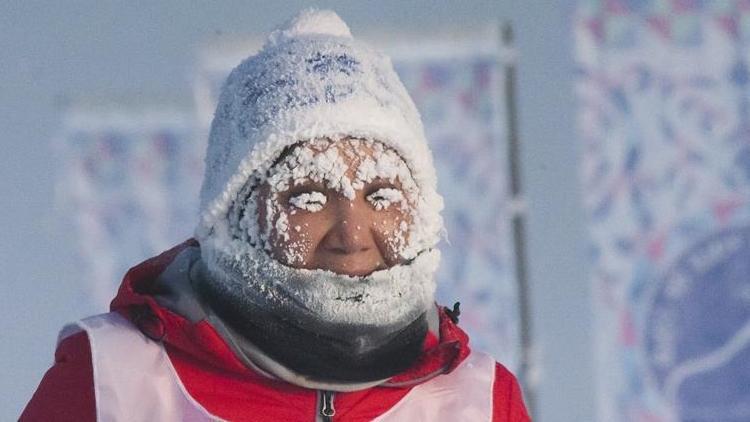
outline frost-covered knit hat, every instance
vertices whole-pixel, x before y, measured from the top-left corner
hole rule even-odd
[[[196,236],[203,245],[231,254],[229,246],[231,239],[227,216],[229,210],[243,186],[254,176],[264,175],[286,148],[296,143],[322,138],[337,139],[349,137],[378,141],[394,149],[406,162],[421,193],[416,205],[419,230],[411,241],[422,250],[434,247],[439,239],[442,226],[440,215],[442,200],[436,190],[436,174],[418,111],[395,72],[388,57],[353,39],[348,26],[332,11],[306,10],[270,35],[265,45],[257,55],[249,57],[233,70],[224,84],[211,128],[206,157],[206,168],[201,194],[201,211]]]

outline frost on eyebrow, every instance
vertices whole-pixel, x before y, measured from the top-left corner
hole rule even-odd
[[[338,192],[348,199],[354,199],[356,190],[362,189],[365,184],[377,179],[401,184],[408,196],[413,193],[416,204],[418,189],[405,162],[395,151],[386,148],[379,142],[367,140],[351,139],[336,141],[321,139],[297,145],[269,170],[266,180],[274,192],[283,192],[295,186],[310,182],[321,184],[327,188]],[[355,166],[353,178],[349,176],[350,161]]]
[[[326,140],[319,140],[305,143],[295,147],[278,163],[269,170],[267,181],[273,194],[287,191],[292,186],[296,186],[308,182],[321,184],[330,189],[339,192],[347,198],[352,200],[355,196],[355,191],[349,179],[346,175],[349,167],[343,156],[339,155],[339,150]]]

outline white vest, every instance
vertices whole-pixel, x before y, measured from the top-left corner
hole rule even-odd
[[[117,313],[108,313],[87,318],[66,327],[60,332],[58,342],[79,331],[85,331],[89,337],[92,359],[97,421],[216,421],[221,419],[211,414],[189,394],[179,378],[163,346],[145,336],[127,320]],[[379,422],[396,421],[492,421],[492,397],[495,369],[494,359],[482,353],[473,352],[455,370],[448,374],[438,376],[413,388],[395,406],[374,420]]]

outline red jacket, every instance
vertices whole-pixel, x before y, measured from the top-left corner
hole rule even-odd
[[[187,392],[211,413],[226,420],[239,421],[314,421],[317,413],[317,392],[263,376],[244,365],[211,325],[204,321],[193,323],[158,304],[151,294],[156,279],[182,249],[197,242],[190,240],[136,266],[127,273],[117,295],[111,304],[111,309],[127,318],[149,337],[161,341]],[[54,365],[48,370],[20,418],[24,421],[95,421],[95,404],[90,346],[85,332],[80,332],[63,340],[57,347]],[[442,311],[440,317],[439,339],[432,333],[428,334],[422,356],[409,370],[392,378],[393,382],[406,383],[405,387],[374,387],[359,391],[335,394],[335,421],[368,421],[384,413],[401,400],[415,384],[425,381],[425,376],[445,366],[449,373],[469,355],[468,336]],[[493,421],[530,421],[525,409],[520,388],[514,376],[500,364],[496,364],[493,394]]]

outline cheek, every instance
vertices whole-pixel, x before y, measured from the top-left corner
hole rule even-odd
[[[321,219],[314,213],[308,213],[297,211],[293,213],[289,211],[284,211],[286,215],[286,229],[285,233],[280,233],[274,232],[272,236],[272,249],[275,259],[290,266],[299,267],[305,267],[311,264],[311,258],[316,245],[319,241],[321,223],[317,220]]]
[[[387,210],[376,213],[373,224],[373,233],[375,233],[377,243],[381,246],[381,250],[384,256],[391,266],[401,260],[401,254],[408,242],[409,230],[411,219],[408,213],[398,208],[392,210]]]

